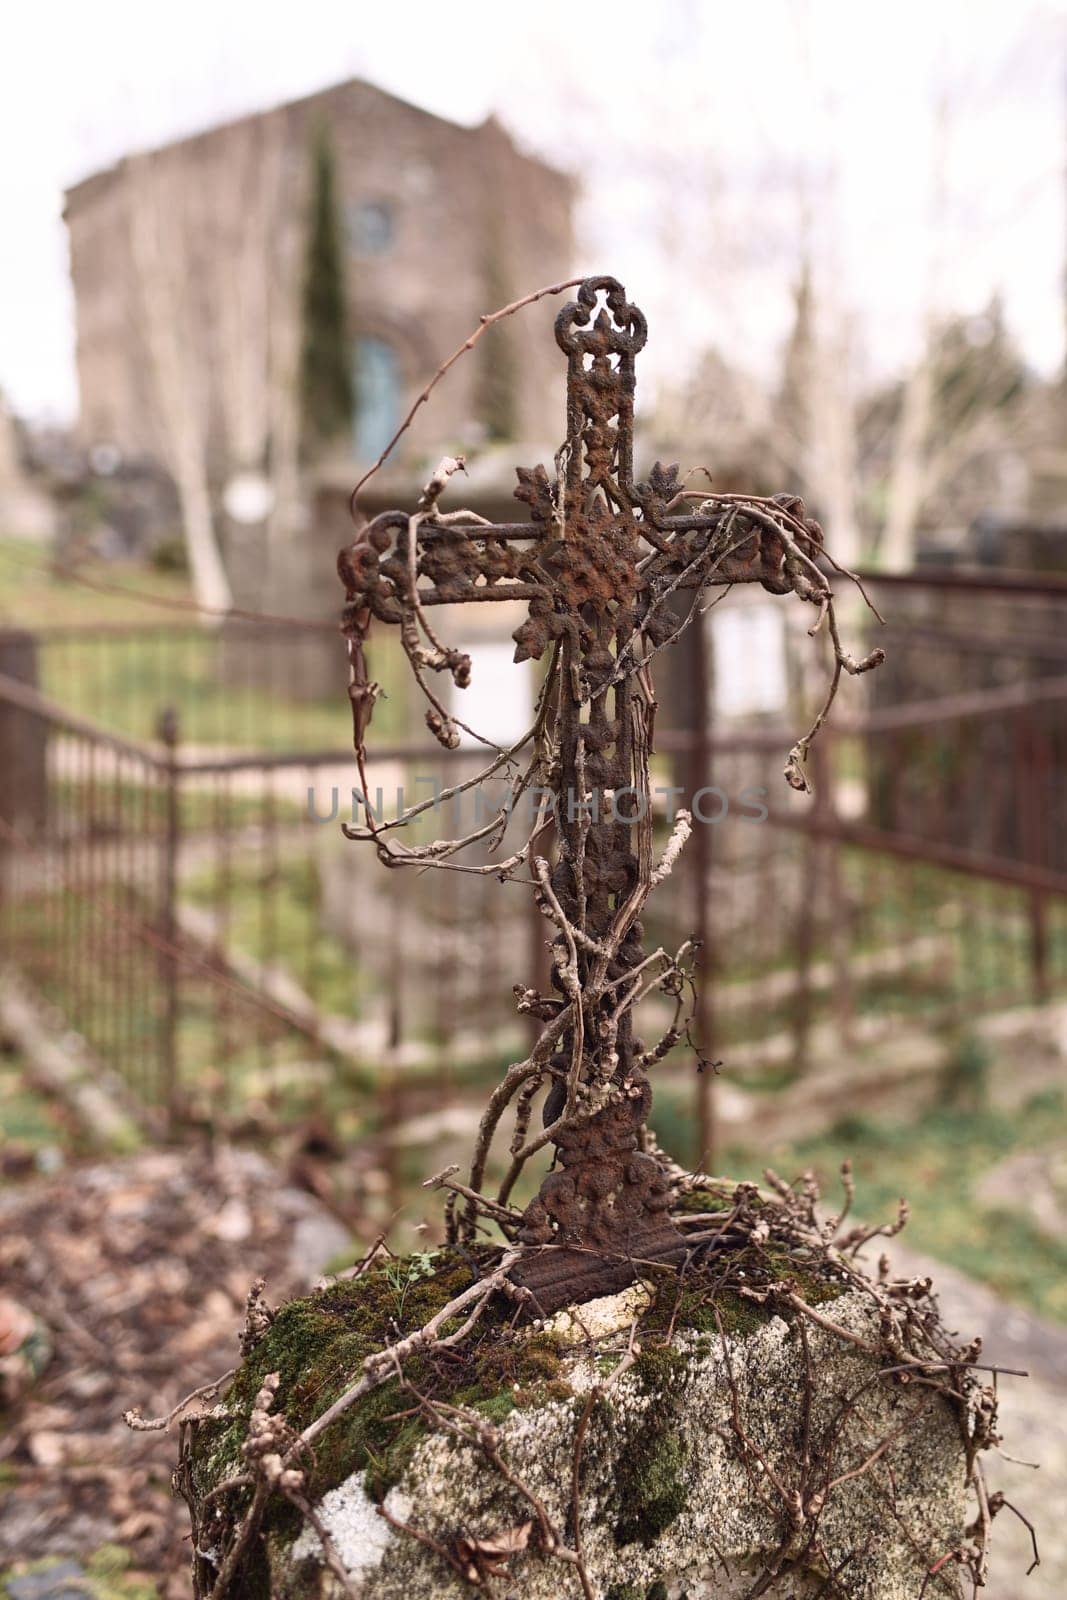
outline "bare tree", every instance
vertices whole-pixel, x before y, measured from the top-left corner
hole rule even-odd
[[[196,600],[209,613],[225,612],[233,606],[232,585],[222,555],[216,487],[239,471],[266,475],[273,490],[263,553],[266,561],[281,529],[291,527],[299,503],[297,362],[299,345],[299,208],[292,203],[285,122],[279,113],[235,125],[207,151],[193,143],[130,158],[124,169],[134,306],[143,337],[161,457],[176,482]]]
[[[270,484],[270,506],[263,531],[262,567],[265,572],[277,566],[285,540],[300,515],[299,430],[299,357],[301,330],[299,287],[302,243],[301,212],[293,194],[284,112],[236,125],[219,151],[220,165],[213,187],[218,234],[228,241],[226,249],[214,251],[209,268],[209,293],[218,308],[215,320],[226,473],[253,471],[264,476]]]
[[[191,337],[196,318],[191,301],[193,282],[189,267],[189,244],[194,198],[193,174],[180,156],[146,153],[134,156],[126,163],[126,186],[131,258],[160,429],[159,448],[177,487],[189,560],[197,601],[209,611],[226,611],[232,606],[232,594],[221,556],[211,499],[207,457],[208,406],[197,340]]]
[[[270,429],[268,390],[271,298],[271,229],[276,211],[277,174],[283,148],[277,119],[261,118],[237,124],[220,143],[217,170],[212,183],[213,233],[223,247],[211,252],[209,293],[215,307],[214,330],[218,356],[217,371],[228,462],[236,470],[260,469],[265,461]]]
[[[970,386],[967,408],[945,402],[946,329],[975,309],[959,265],[1006,229],[1006,220],[1056,178],[1024,170],[992,182],[981,153],[991,117],[1011,108],[1039,71],[1040,31],[1024,30],[996,63],[985,58],[980,43],[930,17],[906,80],[913,145],[913,191],[925,197],[925,216],[908,217],[910,265],[919,267],[914,293],[896,291],[887,309],[848,263],[877,263],[885,249],[876,222],[857,238],[849,209],[876,190],[880,174],[861,168],[871,149],[853,85],[838,82],[826,46],[829,26],[816,7],[790,6],[779,42],[790,76],[781,93],[747,97],[742,117],[729,91],[709,97],[705,75],[684,71],[702,53],[687,35],[673,60],[669,104],[655,106],[657,136],[649,153],[626,150],[626,194],[643,185],[646,215],[660,230],[661,297],[668,309],[697,301],[698,329],[714,354],[688,363],[688,351],[673,352],[655,446],[683,456],[758,464],[769,479],[794,485],[834,531],[835,544],[845,562],[875,557],[887,568],[913,565],[919,530],[943,518],[946,504],[998,503],[1019,450],[1012,383],[1005,384],[1004,346],[977,341],[966,355]],[[772,350],[775,325],[801,381],[792,386],[796,404],[781,405]],[[616,145],[607,150],[593,122],[581,162],[618,184]],[[888,308],[900,333],[899,357],[881,334]],[[783,289],[796,291],[792,335],[782,320]],[[867,352],[892,365],[873,385]],[[745,127],[744,147],[737,151],[736,126]]]

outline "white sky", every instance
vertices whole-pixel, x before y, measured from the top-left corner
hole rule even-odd
[[[895,0],[893,6],[845,0],[667,0],[598,8],[551,0],[521,7],[485,0],[399,0],[388,6],[361,0],[183,0],[179,7],[118,0],[42,4],[7,10],[0,76],[0,386],[26,414],[67,418],[76,409],[72,317],[61,206],[61,188],[125,152],[358,74],[442,114],[473,123],[494,109],[524,144],[583,175],[578,269],[615,272],[649,314],[661,365],[679,355],[670,330],[720,343],[732,358],[766,369],[787,326],[790,288],[805,227],[838,314],[849,321],[868,366],[886,372],[914,348],[924,295],[946,308],[977,311],[996,288],[1003,292],[1012,328],[1035,367],[1052,372],[1062,358],[1067,120],[1067,0]]]

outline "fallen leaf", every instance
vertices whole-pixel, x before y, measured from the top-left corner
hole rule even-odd
[[[47,1430],[41,1430],[31,1435],[28,1441],[28,1447],[31,1458],[36,1465],[45,1468],[53,1468],[59,1465],[65,1457],[67,1440],[65,1434]]]
[[[479,1576],[494,1577],[503,1577],[507,1575],[507,1561],[513,1555],[527,1548],[533,1524],[527,1521],[512,1528],[503,1530],[484,1538],[473,1538],[463,1535],[458,1536],[455,1541],[456,1553],[468,1569],[468,1577],[473,1572],[472,1581],[477,1581]]]
[[[32,1313],[18,1302],[5,1296],[0,1296],[0,1356],[8,1355],[16,1351],[32,1333],[35,1327],[35,1319]]]

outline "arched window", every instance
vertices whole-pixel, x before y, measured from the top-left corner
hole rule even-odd
[[[393,210],[387,202],[378,200],[365,200],[356,203],[348,208],[346,219],[349,243],[352,250],[361,255],[375,255],[385,253],[392,244],[394,229]]]
[[[354,429],[354,447],[356,458],[361,461],[374,460],[387,445],[399,422],[401,393],[400,373],[396,353],[389,344],[378,338],[366,336],[356,340],[355,359],[355,385],[356,405]]]

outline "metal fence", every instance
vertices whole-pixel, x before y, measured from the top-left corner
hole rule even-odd
[[[45,633],[0,643],[0,926],[5,962],[121,1077],[150,1121],[263,1126],[344,1104],[380,1116],[380,1084],[400,1082],[432,1100],[498,1068],[525,1042],[510,986],[545,972],[545,932],[521,888],[449,873],[387,872],[368,849],[340,838],[353,784],[343,697],[325,680],[300,684],[294,664],[306,646],[248,627],[238,642],[188,629]],[[999,684],[973,639],[993,636],[973,592],[961,641],[940,634],[942,692],[850,715],[844,696],[814,752],[815,799],[792,796],[781,783],[782,758],[795,732],[781,725],[667,730],[658,741],[661,787],[706,788],[693,841],[650,909],[648,936],[674,948],[693,931],[705,941],[699,1033],[708,1051],[753,1085],[806,1071],[830,1053],[859,1050],[903,1027],[965,1028],[974,1014],[1067,994],[1067,874],[1062,825],[1067,797],[1067,662],[1055,671],[1060,634],[1042,592],[1043,628],[997,614],[1015,673]],[[453,780],[476,756],[381,743],[371,779],[388,796],[417,777]],[[911,655],[920,684],[934,621],[913,621],[915,640],[896,622],[898,682]],[[652,998],[643,1023],[651,1038],[662,1020]],[[915,589],[924,606],[936,589]]]
[[[664,912],[668,928],[685,921],[677,898],[689,894],[691,921],[704,901],[717,1044],[730,1046],[732,1062],[807,1064],[815,1023],[833,1019],[841,1038],[857,1037],[863,1019],[882,1025],[907,1017],[931,1026],[962,1023],[973,1013],[1067,994],[1067,879],[1061,839],[1065,781],[1061,742],[1067,721],[1067,678],[1032,687],[957,696],[852,718],[840,716],[814,749],[814,797],[796,800],[781,787],[782,734],[711,736],[708,748],[718,787],[727,795],[763,791],[767,817],[715,828],[705,875],[679,881]]]
[[[125,1083],[149,1122],[173,1126],[210,1119],[219,1126],[282,1121],[363,1098],[372,1117],[382,1072],[403,1068],[412,1080],[439,1087],[497,1064],[524,1036],[509,1000],[511,983],[528,971],[531,923],[515,928],[492,896],[474,903],[468,893],[381,870],[372,854],[343,841],[338,823],[350,812],[354,762],[344,749],[249,753],[185,742],[176,710],[162,712],[154,741],[132,740],[65,708],[24,680],[0,675],[0,925],[4,961]],[[383,745],[373,772],[389,792],[477,757]],[[458,959],[463,928],[482,953],[476,968]]]
[[[348,737],[345,688],[347,679],[344,647],[336,623],[280,619],[276,622],[234,618],[220,625],[149,623],[44,626],[33,631],[38,686],[60,705],[136,740],[155,741],[163,707],[180,708],[183,741],[190,746],[261,752],[345,747]],[[383,665],[389,696],[381,708],[385,730],[402,714],[401,683],[393,693],[392,650],[385,649]]]

